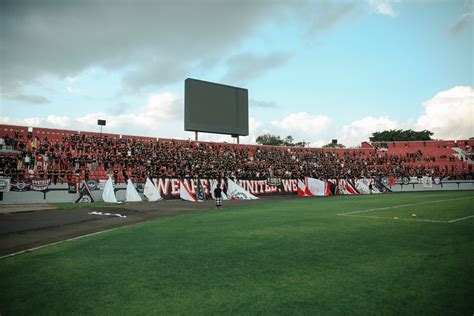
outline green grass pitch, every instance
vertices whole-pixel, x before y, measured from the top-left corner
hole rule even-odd
[[[474,192],[444,192],[440,193],[416,193],[281,200],[214,210],[134,225],[0,260],[0,315],[37,314],[334,314],[473,315],[474,309]]]

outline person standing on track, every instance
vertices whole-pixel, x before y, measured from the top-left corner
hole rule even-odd
[[[219,209],[222,205],[222,191],[220,187],[221,186],[216,186],[215,190],[214,188],[214,193],[215,199],[216,209]]]

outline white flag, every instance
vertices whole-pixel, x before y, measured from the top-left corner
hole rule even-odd
[[[376,186],[372,182],[372,190],[370,190],[370,184],[372,181],[371,179],[363,178],[361,179],[359,179],[355,180],[355,184],[356,188],[360,193],[365,194],[376,194],[380,193],[380,192]]]
[[[237,184],[229,178],[227,178],[228,180],[228,184],[227,195],[229,199],[234,199],[251,200],[258,199],[258,198],[242,188],[241,186]]]
[[[432,178],[431,176],[423,176],[422,179],[422,183],[424,188],[431,188],[433,187],[433,183]]]
[[[326,194],[326,184],[325,182],[318,179],[308,177],[306,178],[307,184],[307,186],[312,195],[317,196],[325,196]]]
[[[129,202],[135,202],[142,201],[142,200],[137,191],[135,187],[130,179],[127,180],[126,197],[126,201]]]
[[[105,182],[104,190],[102,196],[102,198],[104,202],[113,203],[117,203],[117,200],[114,192],[114,188],[112,180],[112,179],[109,175],[109,177],[106,183]]]
[[[152,202],[161,200],[162,198],[159,191],[155,186],[152,181],[148,178],[147,177],[144,189],[144,195],[149,199],[147,200]]]
[[[196,196],[196,195],[192,193],[190,189],[188,183],[190,183],[186,180],[179,180],[180,186],[180,198],[183,200],[194,202],[202,202],[202,200],[199,200]]]
[[[355,179],[355,184],[356,188],[360,193],[365,194],[369,194],[371,193],[369,187],[369,185],[366,180],[368,179],[357,179],[356,181]]]

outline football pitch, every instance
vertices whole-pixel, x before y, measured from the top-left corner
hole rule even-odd
[[[0,315],[35,314],[341,314],[430,314],[472,315],[474,311],[474,192],[426,192],[397,194],[268,200],[257,204],[226,207],[219,211],[213,210],[136,224],[6,258],[0,259]]]

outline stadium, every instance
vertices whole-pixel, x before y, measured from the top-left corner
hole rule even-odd
[[[2,32],[0,148],[0,315],[139,314],[237,314],[472,315],[474,311],[474,148],[472,70],[445,60],[447,55],[473,63],[462,48],[472,44],[472,30],[466,28],[472,7],[462,2],[413,4],[387,1],[282,3],[184,2],[139,1],[136,6],[93,1],[76,4],[6,0],[0,6],[6,32]],[[433,28],[449,26],[450,45],[444,45],[442,54],[432,54],[430,38],[419,49],[434,55],[425,60],[438,81],[412,81],[403,69],[386,64],[385,55],[405,59],[419,74],[427,69],[400,40],[392,53],[392,38],[414,39],[409,29],[393,29],[398,19],[413,19],[423,13],[430,28],[419,27],[419,33],[435,37]],[[346,47],[347,36],[338,32],[349,24],[356,40],[373,36],[374,46],[351,42],[353,52]],[[414,109],[410,104],[424,100],[422,110]],[[379,80],[379,90],[365,88]],[[342,50],[353,60],[337,58]],[[365,65],[362,75],[355,75],[359,65]],[[374,115],[385,112],[399,120]],[[374,50],[383,55],[379,60],[370,53]],[[281,42],[290,53],[279,51]],[[170,36],[162,30],[176,28]],[[342,77],[339,69],[351,70]],[[374,32],[374,24],[385,32]],[[315,56],[325,56],[323,64]],[[146,106],[131,105],[146,101]]]

